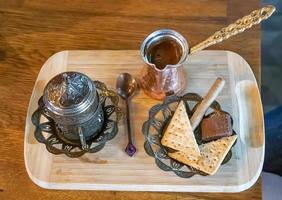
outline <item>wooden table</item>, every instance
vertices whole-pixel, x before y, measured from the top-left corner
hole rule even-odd
[[[245,192],[234,194],[184,193],[121,192],[65,191],[53,191],[40,188],[29,179],[25,169],[23,155],[23,137],[26,113],[33,86],[38,73],[45,60],[55,52],[67,49],[138,49],[142,41],[147,34],[159,28],[167,27],[177,30],[187,38],[191,45],[201,41],[223,26],[259,7],[259,0],[190,0],[164,1],[107,0],[83,0],[79,1],[65,0],[50,1],[46,0],[32,0],[28,1],[20,0],[8,1],[0,0],[0,126],[1,130],[0,145],[0,199],[81,199],[207,199],[261,199],[261,179],[250,189]],[[244,57],[252,67],[258,81],[260,81],[260,28],[257,26],[242,35],[234,37],[223,44],[211,47],[210,49],[225,49],[235,51]]]

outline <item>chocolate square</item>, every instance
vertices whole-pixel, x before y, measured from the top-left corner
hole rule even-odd
[[[232,132],[231,117],[226,113],[215,113],[206,118],[203,119],[201,125],[201,136],[203,141],[209,141],[217,139],[228,136],[231,136],[233,131]]]

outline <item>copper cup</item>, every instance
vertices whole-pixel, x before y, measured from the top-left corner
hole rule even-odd
[[[185,89],[186,85],[186,76],[183,64],[186,60],[189,52],[189,48],[188,44],[186,40],[182,35],[175,31],[170,29],[162,29],[154,32],[147,36],[142,44],[141,49],[141,54],[143,59],[145,63],[141,72],[140,79],[140,83],[142,88],[146,94],[155,99],[161,100],[165,98],[166,96],[181,93]],[[168,63],[161,68],[152,62],[150,56],[150,50],[156,46],[164,42],[168,42],[168,41],[173,43],[179,49],[178,54],[178,58],[177,63]]]

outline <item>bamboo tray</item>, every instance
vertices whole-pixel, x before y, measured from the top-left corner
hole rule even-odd
[[[132,99],[132,123],[135,143],[138,151],[134,158],[128,157],[124,151],[128,139],[125,134],[123,120],[119,126],[119,133],[112,141],[108,142],[103,150],[94,154],[86,154],[80,158],[71,159],[63,155],[55,155],[48,153],[44,145],[37,142],[33,136],[34,128],[31,122],[31,115],[37,107],[37,102],[43,91],[44,87],[51,78],[62,71],[78,71],[86,74],[92,78],[106,83],[109,89],[114,89],[117,75],[122,72],[128,72],[137,77],[143,64],[138,50],[124,50],[120,51],[102,50],[92,50],[90,51],[62,51],[50,57],[43,66],[36,81],[30,101],[26,121],[24,145],[24,154],[26,169],[32,181],[43,188],[54,189],[101,190],[142,191],[204,192],[239,192],[247,189],[255,183],[261,173],[264,156],[264,127],[262,106],[256,81],[250,67],[242,57],[232,52],[226,51],[203,51],[191,56],[185,65],[188,81],[186,92],[194,92],[204,95],[217,76],[222,76],[227,82],[217,101],[221,104],[223,109],[232,115],[234,122],[234,129],[239,136],[236,144],[233,148],[233,157],[227,164],[223,165],[215,175],[204,177],[199,175],[186,179],[178,177],[172,172],[166,172],[159,169],[152,158],[146,154],[143,147],[144,139],[141,129],[144,121],[148,118],[148,111],[151,107],[159,102],[148,97],[141,91]],[[119,106],[124,107],[122,100]]]

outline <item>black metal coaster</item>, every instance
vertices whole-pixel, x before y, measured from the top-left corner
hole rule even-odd
[[[104,114],[104,124],[102,130],[95,137],[89,138],[86,141],[88,148],[84,149],[83,150],[79,140],[69,140],[63,137],[58,128],[55,122],[49,117],[45,114],[44,110],[44,106],[42,96],[38,102],[38,109],[33,113],[32,118],[32,122],[35,126],[35,130],[34,135],[38,142],[45,144],[47,149],[50,153],[57,154],[64,154],[68,156],[73,158],[82,156],[85,153],[94,153],[99,151],[105,146],[106,142],[114,138],[118,131],[118,122],[123,114],[118,106],[119,98],[115,92],[107,89],[106,85],[104,83],[97,81],[93,81],[98,91],[99,98]]]
[[[168,156],[168,151],[172,151],[170,149],[165,147],[161,145],[161,140],[163,133],[175,110],[179,102],[182,100],[185,102],[186,110],[189,117],[190,118],[194,112],[197,106],[202,100],[203,98],[197,94],[193,93],[188,93],[180,97],[178,96],[170,96],[166,98],[162,104],[159,104],[152,107],[149,112],[149,118],[143,125],[142,130],[145,137],[145,141],[144,146],[146,152],[149,156],[154,157],[156,165],[161,169],[165,171],[172,171],[178,176],[184,178],[189,178],[196,174],[207,175],[201,172],[179,162],[173,159]],[[207,113],[208,114],[215,112],[224,112],[218,102],[214,101],[210,107]],[[196,140],[199,145],[204,143],[201,139],[201,129],[199,125],[194,132]],[[231,158],[232,154],[231,150],[230,150],[222,163],[223,164],[227,163]],[[236,134],[234,130],[232,134]]]

